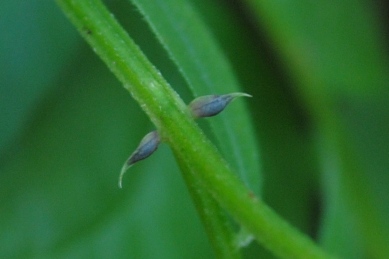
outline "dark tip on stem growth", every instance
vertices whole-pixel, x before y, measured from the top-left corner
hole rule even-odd
[[[215,116],[225,109],[226,106],[237,97],[251,97],[251,95],[244,93],[230,93],[232,94],[218,95],[212,95],[202,96],[195,99],[191,102],[188,106],[194,118],[198,118]],[[144,159],[148,157],[157,149],[160,142],[160,137],[158,131],[154,131],[147,134],[141,141],[139,145],[135,151],[131,155],[122,168],[119,178],[119,187],[122,188],[122,179],[124,174],[131,166],[139,161]]]
[[[244,93],[230,93],[232,94],[218,95],[212,95],[202,96],[195,99],[189,104],[189,108],[194,118],[199,118],[215,116],[225,109],[226,106],[237,97],[252,97],[251,95]]]
[[[142,160],[148,157],[157,149],[160,142],[159,132],[155,131],[151,131],[153,132],[148,133],[141,141],[139,145],[135,151],[134,151],[126,162],[123,166],[119,177],[119,187],[122,188],[122,179],[124,174],[131,166],[137,162]]]

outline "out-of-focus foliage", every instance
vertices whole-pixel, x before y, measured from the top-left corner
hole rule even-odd
[[[0,7],[0,258],[56,257],[141,258],[212,258],[212,252],[171,153],[166,145],[162,145],[150,159],[133,167],[124,180],[124,190],[117,189],[117,178],[122,164],[144,135],[155,128],[128,94],[77,34],[53,1],[16,1],[4,0]],[[255,96],[250,101],[250,112],[256,127],[256,137],[260,145],[263,176],[262,186],[264,199],[279,213],[294,225],[317,240],[329,251],[348,258],[366,258],[383,257],[388,249],[374,240],[388,240],[389,194],[389,117],[388,56],[382,36],[388,25],[377,19],[379,8],[374,9],[367,1],[350,0],[339,2],[297,0],[293,1],[204,1],[190,1],[220,45],[245,91]],[[134,6],[124,0],[108,1],[112,11],[177,92],[188,102],[192,97],[180,73]],[[265,253],[256,243],[245,249],[246,258],[255,258]],[[359,201],[356,189],[368,194]],[[328,124],[327,115],[333,117],[337,125]],[[377,220],[373,225],[363,221],[370,218]],[[342,139],[331,136],[331,132],[342,135]],[[381,233],[371,232],[378,224]]]

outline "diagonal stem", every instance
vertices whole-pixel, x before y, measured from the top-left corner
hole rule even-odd
[[[288,224],[241,183],[214,147],[204,135],[191,117],[184,103],[173,90],[149,61],[99,0],[56,0],[63,10],[94,50],[123,84],[145,111],[161,133],[161,137],[170,145],[175,154],[179,154],[180,162],[192,171],[194,177],[198,180],[222,207],[227,210],[236,221],[253,233],[256,239],[278,256],[285,258],[329,258],[329,256],[307,237]]]

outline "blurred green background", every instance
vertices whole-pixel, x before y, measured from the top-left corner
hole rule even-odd
[[[162,145],[151,158],[134,166],[124,180],[124,190],[117,187],[118,174],[123,163],[145,134],[154,128],[138,105],[81,38],[53,1],[20,1],[2,0],[0,7],[0,258],[213,258],[213,253],[168,145]],[[263,196],[267,203],[292,224],[313,238],[328,250],[346,258],[384,258],[388,248],[382,247],[389,236],[389,111],[387,14],[388,6],[379,1],[372,2],[352,0],[338,1],[202,1],[189,1],[202,17],[230,61],[243,89],[255,97],[248,102],[255,127],[262,160],[258,161],[263,171]],[[111,10],[142,49],[186,102],[193,98],[184,80],[135,7],[125,0],[107,1]],[[246,258],[273,257],[254,243],[244,250]]]

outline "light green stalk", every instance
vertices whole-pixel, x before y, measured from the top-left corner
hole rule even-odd
[[[161,138],[170,145],[179,161],[180,165],[190,170],[198,182],[202,184],[221,206],[229,212],[234,219],[254,234],[256,239],[278,256],[285,258],[329,258],[329,256],[307,237],[288,224],[249,190],[244,185],[231,170],[215,148],[204,135],[192,118],[186,106],[183,102],[149,61],[99,0],[58,0],[60,6],[94,50],[123,84],[145,111],[160,132]]]

